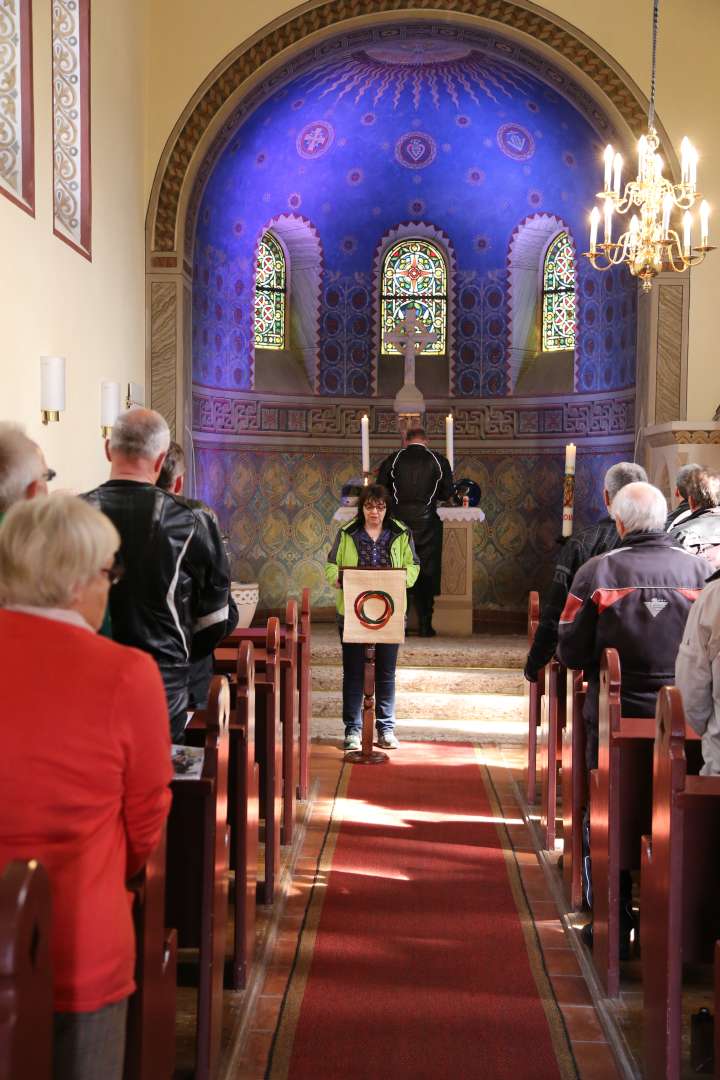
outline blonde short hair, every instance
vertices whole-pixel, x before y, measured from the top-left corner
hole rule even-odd
[[[51,608],[65,608],[71,603],[74,590],[96,576],[104,565],[110,561],[120,546],[120,537],[114,525],[103,513],[76,496],[57,494],[19,502],[10,509],[0,525],[0,605],[20,604]]]

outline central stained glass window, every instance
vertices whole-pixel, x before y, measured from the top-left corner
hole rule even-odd
[[[281,245],[271,233],[267,232],[262,236],[258,249],[256,271],[254,325],[254,343],[256,347],[280,350],[285,348],[286,302],[286,287],[287,277],[285,256]]]
[[[562,232],[551,242],[545,258],[543,270],[543,294],[542,345],[543,351],[571,350],[575,348],[576,304],[575,281],[575,261],[570,238],[566,232]]]
[[[445,355],[446,349],[447,321],[447,268],[441,250],[425,239],[405,239],[391,246],[383,260],[381,299],[382,354],[397,354],[401,351],[386,339],[395,329],[396,325],[411,309],[415,310],[425,327],[438,335],[437,339],[423,350],[423,354]]]

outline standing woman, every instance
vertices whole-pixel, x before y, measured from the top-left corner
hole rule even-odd
[[[406,568],[408,589],[414,584],[420,571],[410,531],[404,523],[386,515],[390,497],[386,488],[378,483],[364,486],[358,500],[357,517],[339,530],[328,556],[326,578],[337,589],[336,604],[341,641],[344,621],[344,598],[339,573],[343,568],[368,567]],[[344,750],[357,750],[361,748],[362,708],[365,645],[361,644],[343,644],[343,719],[345,730]],[[397,749],[399,744],[394,732],[395,714],[395,679],[398,645],[377,643],[376,648],[376,675],[375,692],[378,745],[384,749]]]

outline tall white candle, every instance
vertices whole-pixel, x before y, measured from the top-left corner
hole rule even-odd
[[[690,144],[689,140],[686,135],[682,140],[681,145],[681,183],[685,185],[688,181],[689,173]]]
[[[669,231],[671,213],[674,203],[673,195],[669,192],[665,194],[663,201],[663,208],[662,227],[663,237],[667,240]]]
[[[702,200],[700,207],[701,246],[705,248],[708,244],[709,236],[709,219],[710,207],[706,200]]]
[[[566,445],[565,452],[565,475],[574,475],[576,462],[576,445],[572,443]]]
[[[362,470],[364,474],[369,473],[370,469],[369,431],[369,420],[367,415],[363,415],[361,419],[361,442],[362,464]]]
[[[604,191],[608,192],[611,188],[612,169],[614,157],[613,147],[609,144],[605,147],[604,156]]]
[[[591,212],[590,219],[590,253],[595,254],[597,247],[597,239],[598,227],[600,219],[600,212],[597,206],[594,206]]]
[[[446,431],[446,456],[452,470],[454,467],[454,419],[452,414],[447,414],[445,423]]]
[[[683,253],[686,257],[690,255],[691,245],[692,215],[688,209],[683,216]]]
[[[604,242],[607,244],[611,243],[612,239],[612,227],[613,205],[612,199],[606,198],[604,206]]]

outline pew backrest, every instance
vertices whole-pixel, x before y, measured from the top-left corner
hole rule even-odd
[[[49,1080],[52,1069],[53,1006],[50,950],[51,916],[49,879],[43,867],[35,860],[26,861],[14,860],[5,867],[0,878],[0,1080],[16,1080],[22,1076],[36,1080]]]

